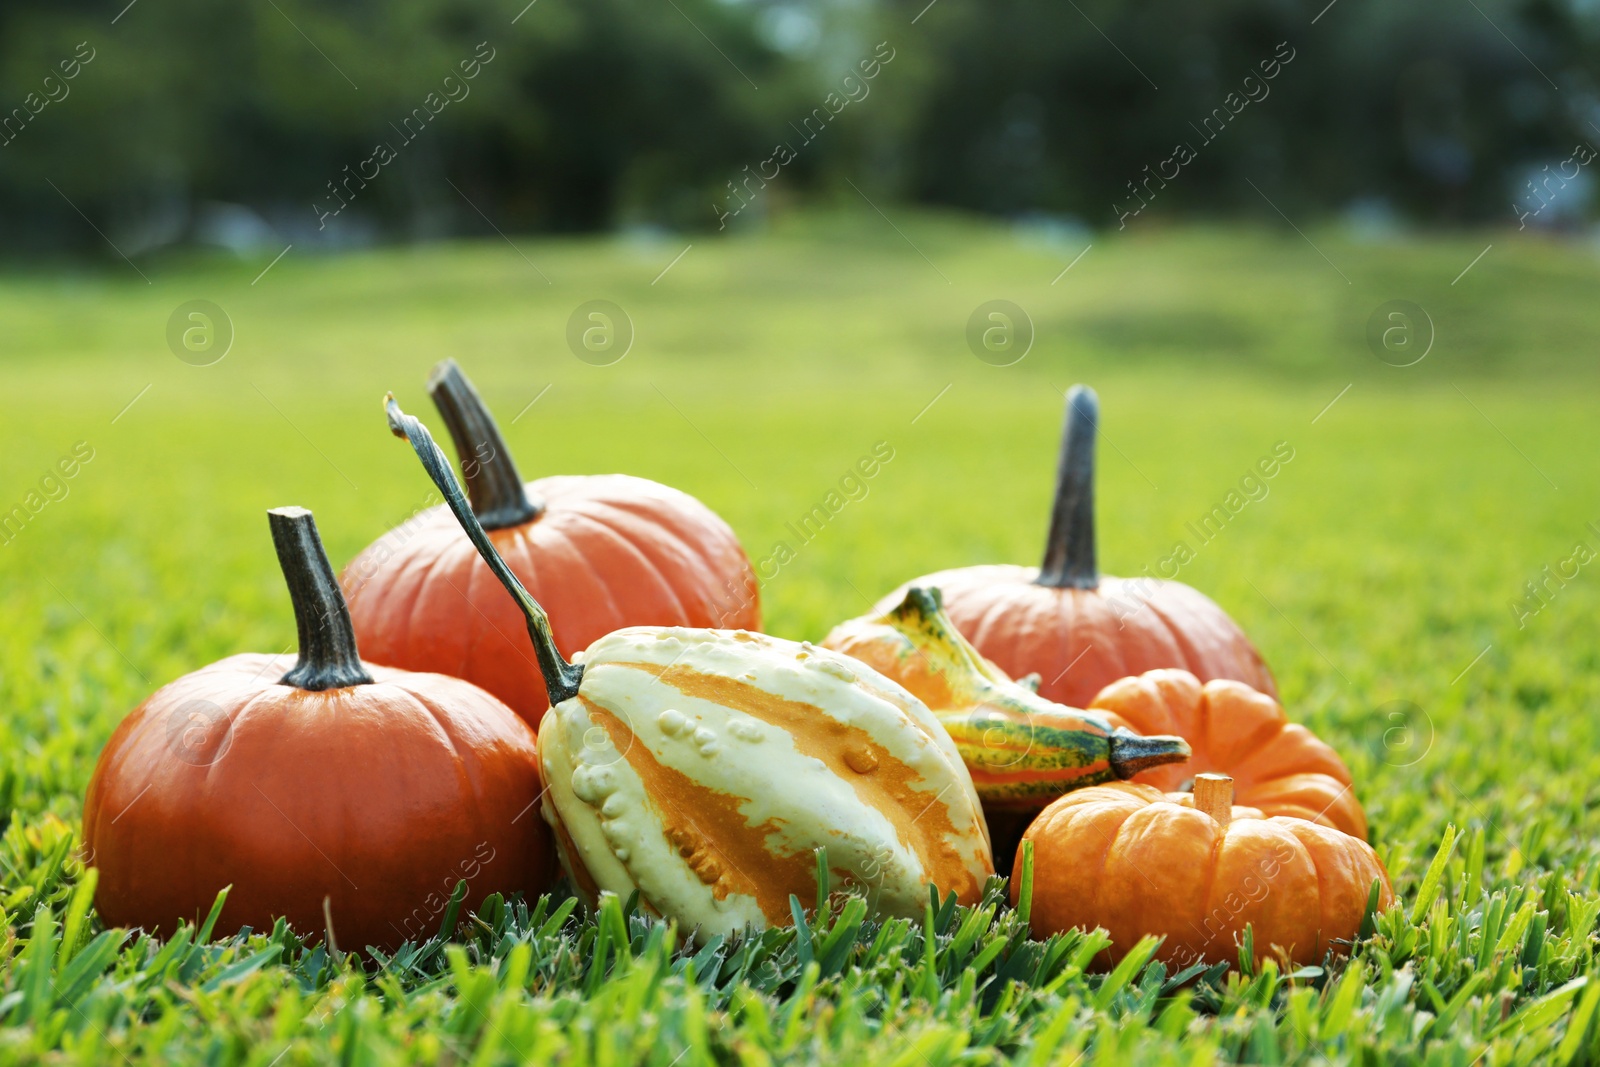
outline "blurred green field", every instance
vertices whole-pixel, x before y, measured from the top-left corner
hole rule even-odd
[[[1188,229],[1078,238],[891,211],[890,216],[812,216],[734,240],[658,237],[473,243],[315,259],[294,250],[274,265],[200,260],[108,265],[96,273],[0,276],[6,388],[0,395],[0,514],[20,504],[74,447],[93,455],[21,528],[0,535],[1,807],[12,812],[0,854],[7,941],[0,1045],[20,1055],[256,1063],[517,1055],[512,1031],[578,1062],[980,1062],[990,1053],[1068,1062],[1087,1044],[1102,1062],[1373,1058],[1498,1063],[1594,1052],[1592,974],[1600,765],[1596,581],[1586,567],[1521,619],[1511,604],[1583,544],[1600,553],[1599,259],[1593,247],[1494,233],[1357,242],[1342,234]],[[64,855],[94,758],[118,719],[158,685],[232,651],[283,651],[295,634],[262,512],[282,504],[312,507],[337,565],[420,505],[430,486],[379,410],[386,389],[426,418],[425,371],[446,355],[459,360],[499,415],[525,476],[622,470],[685,488],[728,518],[757,562],[787,539],[796,558],[764,573],[763,606],[772,633],[813,639],[902,580],[940,566],[1038,560],[1065,388],[1083,380],[1102,395],[1100,544],[1103,569],[1125,575],[1157,564],[1266,452],[1287,441],[1295,458],[1178,576],[1216,598],[1250,632],[1277,673],[1287,706],[1344,754],[1401,897],[1410,908],[1448,823],[1462,832],[1433,913],[1397,918],[1341,974],[1240,977],[1178,995],[1149,972],[1108,985],[1069,966],[1007,1008],[1016,1025],[1002,1028],[960,997],[961,966],[877,1012],[830,1014],[867,970],[808,985],[779,966],[758,993],[700,993],[639,937],[598,998],[563,977],[503,988],[506,961],[489,946],[377,981],[290,953],[241,968],[266,942],[228,941],[154,981],[145,948],[128,948],[74,998],[27,985],[41,899],[60,916],[81,868]],[[1424,306],[1438,333],[1425,360],[1401,369],[1377,360],[1364,339],[1371,312],[1393,298]],[[630,353],[610,367],[580,362],[564,340],[572,309],[597,297],[625,307],[637,332]],[[972,310],[991,298],[1017,302],[1037,328],[1028,356],[1003,368],[976,359],[963,336]],[[203,368],[177,360],[164,339],[169,314],[192,298],[220,304],[237,332],[226,358]],[[880,441],[894,459],[807,545],[785,532]],[[596,932],[574,920],[570,945]],[[784,1035],[800,1016],[814,1036]]]

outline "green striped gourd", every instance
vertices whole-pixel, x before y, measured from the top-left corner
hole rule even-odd
[[[899,604],[880,615],[865,616],[842,623],[822,643],[859,660],[901,685],[926,704],[954,740],[985,806],[993,810],[1027,811],[1040,809],[1067,791],[1128,778],[1149,766],[1185,761],[1191,752],[1185,740],[1171,736],[1140,736],[1111,715],[1070,708],[1046,700],[983,657],[956,629],[942,609],[938,590],[912,587]]]
[[[975,904],[995,866],[981,803],[960,754],[933,714],[914,696],[858,661],[826,649],[749,632],[672,627],[631,627],[603,636],[568,664],[556,648],[545,613],[515,578],[481,528],[427,429],[388,399],[390,428],[408,438],[480,554],[522,608],[551,703],[539,729],[539,756],[546,775],[541,811],[555,831],[561,863],[580,894],[593,903],[601,893],[638,894],[641,908],[680,923],[700,938],[792,922],[791,897],[812,902],[818,890],[818,850],[825,848],[830,886],[858,885],[879,913],[921,917],[930,885]]]

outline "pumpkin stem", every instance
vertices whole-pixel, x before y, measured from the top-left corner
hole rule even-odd
[[[1044,560],[1035,584],[1055,588],[1096,589],[1100,583],[1096,555],[1094,501],[1095,445],[1099,414],[1098,396],[1088,386],[1076,385],[1067,394],[1067,413],[1058,467],[1057,482]]]
[[[1193,796],[1195,807],[1209,816],[1225,829],[1231,823],[1234,788],[1231,776],[1209,772],[1195,775]]]
[[[385,400],[388,423],[395,436],[407,438],[426,470],[476,549],[525,615],[538,662],[552,707],[577,694],[583,673],[582,665],[566,662],[557,647],[546,612],[521,584],[495,548],[455,479],[448,461],[425,426],[417,418],[404,414],[391,392]]]
[[[1165,764],[1183,762],[1189,759],[1192,753],[1188,742],[1180,737],[1168,735],[1139,735],[1119,726],[1109,734],[1109,763],[1114,774],[1120,779],[1126,780],[1147,769]]]
[[[544,510],[543,502],[530,498],[498,426],[476,390],[453,359],[447,359],[434,366],[426,385],[454,443],[472,508],[484,528],[491,530],[520,525],[536,519]]]
[[[373,683],[373,679],[360,660],[349,612],[317,531],[312,512],[301,507],[284,507],[268,510],[269,523],[278,559],[290,594],[297,623],[299,651],[296,665],[281,678],[280,683],[313,692]]]

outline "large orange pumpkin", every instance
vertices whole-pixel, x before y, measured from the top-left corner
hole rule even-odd
[[[1309,821],[1283,816],[1267,818],[1257,809],[1234,805],[1226,776],[1210,775],[1196,782],[1213,787],[1196,796],[1164,794],[1150,785],[1114,783],[1068,793],[1045,809],[1023,837],[1034,849],[1031,926],[1039,938],[1074,928],[1105,928],[1113,942],[1098,962],[1112,966],[1146,934],[1166,938],[1155,956],[1176,970],[1198,962],[1229,962],[1238,959],[1238,940],[1251,925],[1257,961],[1284,953],[1297,964],[1314,964],[1358,935],[1373,883],[1379,883],[1378,908],[1384,910],[1394,902],[1388,876],[1375,853],[1364,841]],[[1024,854],[1019,853],[1010,885],[1014,904],[1020,895]]]
[[[1206,680],[1225,678],[1241,681],[1273,696],[1276,684],[1259,653],[1236,624],[1212,600],[1185,584],[1148,577],[1126,579],[1101,575],[1097,569],[1094,506],[1094,452],[1099,415],[1096,394],[1084,386],[1075,386],[1070,394],[1051,521],[1042,567],[987,565],[941,571],[911,580],[877,603],[880,612],[901,603],[909,586],[940,588],[948,616],[980,652],[1015,679],[1038,673],[1041,697],[1073,707],[1084,707],[1109,682],[1156,668],[1181,667]]]
[[[1335,750],[1302,725],[1291,723],[1277,700],[1236,681],[1201,681],[1182,670],[1157,670],[1111,684],[1088,707],[1112,715],[1140,733],[1173,733],[1188,741],[1192,754],[1188,763],[1147,768],[1133,779],[1170,792],[1203,772],[1218,772],[1232,777],[1241,803],[1271,815],[1295,816],[1366,839],[1368,822],[1353,789],[1351,773]]]
[[[275,655],[235,655],[167,684],[124,718],[100,756],[85,801],[84,835],[89,863],[98,870],[97,907],[105,923],[160,931],[206,915],[219,891],[231,885],[219,929],[269,929],[281,915],[302,935],[331,930],[344,948],[392,947],[436,932],[451,892],[461,879],[468,883],[467,907],[495,892],[542,893],[554,879],[555,859],[549,831],[533,807],[542,791],[535,738],[529,727],[495,697],[459,679],[373,667],[360,660],[342,597],[308,511],[288,507],[269,512],[274,539],[294,606],[300,638],[299,662],[287,673]]]
[[[436,366],[427,386],[454,440],[472,508],[521,582],[552,612],[557,646],[569,657],[616,628],[645,624],[760,629],[756,576],[731,528],[701,503],[682,492],[645,479],[623,475],[554,476],[523,484],[494,420],[453,360]],[[523,622],[515,604],[503,594],[445,506],[421,512],[368,547],[344,570],[342,579],[361,646],[375,663],[462,677],[497,695],[534,727],[549,706],[543,680],[522,636]]]

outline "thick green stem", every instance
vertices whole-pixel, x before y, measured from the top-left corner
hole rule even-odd
[[[361,662],[349,612],[318,534],[312,513],[304,508],[287,507],[268,510],[269,523],[278,558],[290,594],[297,623],[299,651],[296,665],[279,682],[305,690],[318,691],[373,683],[372,678]]]
[[[540,516],[544,504],[530,497],[495,421],[472,384],[453,359],[447,359],[434,366],[426,386],[453,440],[472,509],[484,527],[491,530],[520,525]]]
[[[393,395],[389,394],[385,401],[389,427],[396,436],[407,438],[469,538],[496,577],[512,596],[525,616],[541,673],[544,678],[552,707],[577,694],[583,673],[583,666],[566,662],[557,648],[547,614],[512,572],[490,540],[454,477],[449,462],[420,421],[402,411]]]
[[[1096,589],[1100,583],[1096,555],[1094,502],[1095,446],[1099,414],[1098,399],[1093,389],[1077,384],[1067,394],[1067,413],[1058,468],[1057,483],[1045,555],[1036,584],[1056,588]]]

